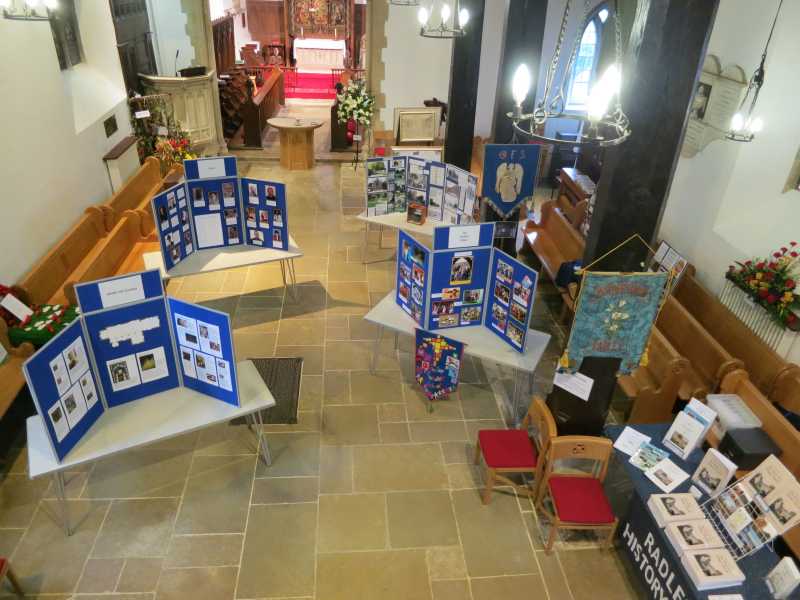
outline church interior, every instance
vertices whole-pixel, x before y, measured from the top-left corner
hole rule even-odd
[[[8,183],[0,276],[0,597],[63,600],[571,600],[800,598],[800,214],[800,118],[797,114],[800,3],[787,0],[0,0],[4,136],[3,177]]]

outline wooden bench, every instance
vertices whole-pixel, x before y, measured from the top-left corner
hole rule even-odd
[[[720,382],[727,373],[743,367],[742,361],[734,358],[688,311],[683,305],[670,295],[666,298],[656,322],[656,327],[684,358],[688,359],[690,365],[678,393],[680,400],[688,400],[692,397],[701,398],[717,390]]]
[[[770,401],[774,404],[780,405],[784,409],[800,415],[800,369],[796,368],[784,371],[777,378],[769,396]]]
[[[32,344],[26,342],[17,347],[13,347],[10,342],[6,323],[0,318],[0,343],[8,353],[7,359],[0,367],[0,418],[5,415],[16,397],[26,384],[21,365],[35,352]]]
[[[33,267],[17,285],[23,290],[28,302],[38,304],[65,304],[68,300],[64,290],[64,284],[71,278],[72,274],[107,234],[102,211],[86,212],[58,243],[41,259]]]
[[[526,226],[525,236],[529,246],[542,264],[542,268],[554,283],[560,266],[566,262],[578,260],[584,256],[585,242],[581,235],[570,223],[552,201],[543,204],[539,223],[529,220]],[[557,286],[564,302],[564,317],[567,309],[574,313],[575,302],[577,295],[577,285],[572,284],[567,288]]]
[[[151,241],[149,237],[142,235],[142,217],[139,211],[126,211],[119,222],[115,226],[91,251],[71,274],[64,286],[65,294],[70,303],[77,303],[74,288],[75,283],[91,281],[125,273],[138,271],[144,269],[142,253],[160,249],[158,242]]]
[[[685,272],[674,291],[674,296],[711,335],[733,356],[741,360],[752,381],[764,395],[770,396],[776,381],[784,372],[800,369],[799,367],[784,360],[715,297],[698,282],[690,273]]]
[[[633,423],[663,423],[671,420],[673,408],[681,385],[685,378],[689,368],[689,361],[675,349],[658,329],[653,327],[648,349],[648,365],[637,368],[632,374],[618,377],[618,384],[628,398],[633,399],[633,407],[628,422]]]

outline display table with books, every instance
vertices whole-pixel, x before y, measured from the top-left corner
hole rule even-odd
[[[618,532],[621,552],[631,561],[634,571],[653,598],[679,598],[706,599],[710,596],[725,594],[739,595],[744,599],[771,598],[764,579],[781,559],[768,544],[734,563],[723,549],[711,549],[716,532],[707,520],[689,521],[691,528],[687,527],[687,521],[665,522],[663,515],[668,515],[673,499],[663,500],[669,496],[675,496],[678,503],[683,502],[687,505],[674,511],[687,514],[691,519],[692,506],[698,506],[687,493],[694,483],[689,478],[677,485],[668,496],[639,468],[630,462],[631,456],[615,447],[613,473],[624,472],[633,490],[626,509],[615,508],[620,516]],[[650,444],[668,452],[662,441],[671,424],[633,425],[635,430],[651,438]],[[669,451],[669,459],[689,475],[696,471],[705,454],[702,449],[696,449],[684,459]],[[702,573],[708,573],[712,579],[729,575],[733,580],[741,574],[747,575],[743,583],[701,591],[696,582],[703,579]],[[607,426],[605,434],[615,442],[625,429],[620,426]],[[701,550],[677,550],[682,545],[681,538],[699,546]],[[609,478],[609,486],[625,487],[624,483]],[[698,501],[701,505],[710,498],[705,492]],[[696,538],[703,538],[711,543],[703,544]],[[696,567],[691,574],[686,565]],[[654,510],[659,504],[663,511]]]

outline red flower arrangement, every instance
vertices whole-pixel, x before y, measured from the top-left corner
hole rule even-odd
[[[783,327],[795,330],[800,329],[800,320],[795,312],[800,308],[800,296],[795,292],[797,285],[797,276],[792,272],[797,268],[800,251],[797,242],[793,241],[788,246],[773,252],[769,258],[749,260],[729,267],[726,278],[743,291],[767,311],[774,321]]]

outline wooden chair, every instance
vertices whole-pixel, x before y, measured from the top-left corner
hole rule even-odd
[[[10,566],[7,559],[0,557],[0,584],[2,584],[3,579],[7,578],[16,594],[20,597],[24,596],[23,592],[11,570]]]
[[[486,483],[482,498],[483,504],[489,504],[494,484],[499,480],[512,486],[523,494],[535,498],[537,494],[550,442],[558,434],[553,416],[542,398],[535,396],[518,429],[492,430],[479,430],[477,438],[474,463],[478,466],[482,456],[486,464]],[[504,474],[528,474],[534,477],[535,484],[533,490],[526,486],[519,486]],[[535,444],[531,441],[528,430],[531,425],[535,428]]]
[[[539,509],[550,520],[551,528],[545,548],[546,553],[551,551],[559,529],[609,529],[605,547],[611,546],[618,523],[603,489],[603,484],[607,471],[609,458],[613,447],[611,441],[605,438],[585,436],[560,436],[551,440],[543,481],[538,494],[536,503]],[[556,461],[565,459],[584,459],[594,461],[594,466],[591,473],[553,473],[553,467]],[[552,511],[547,508],[544,501],[549,496]]]

